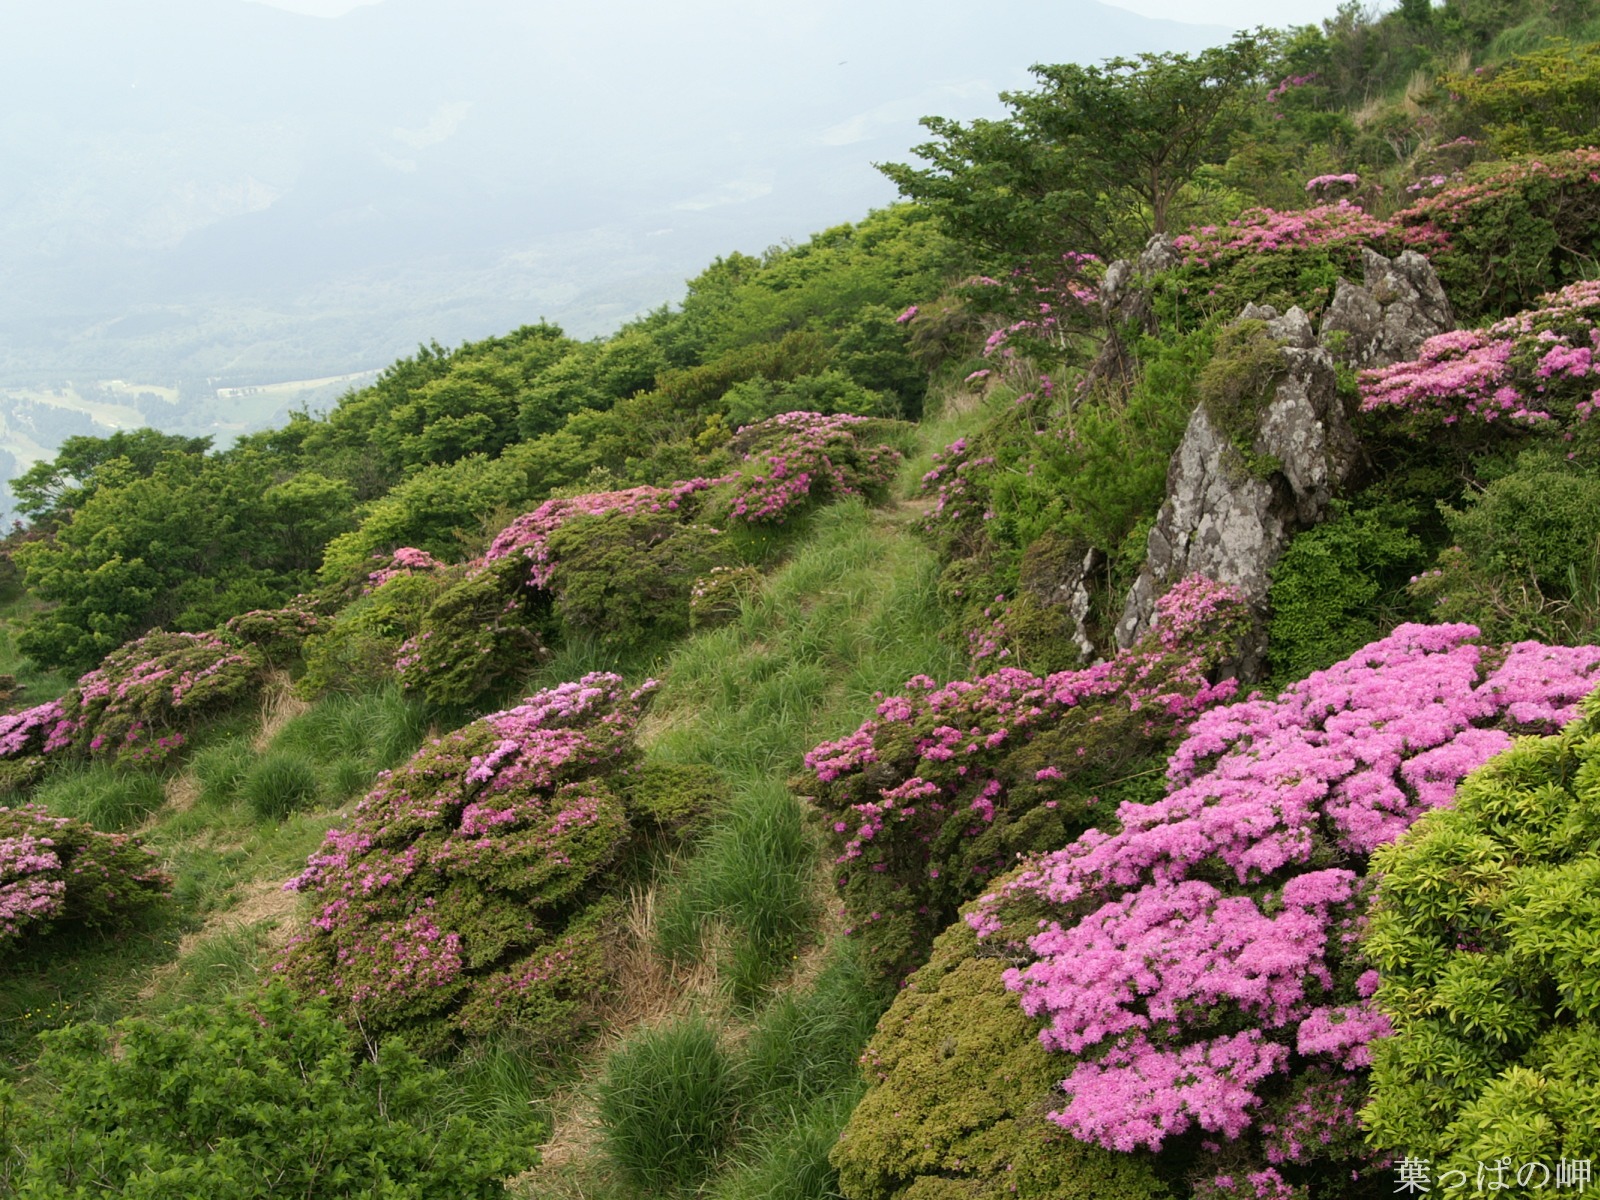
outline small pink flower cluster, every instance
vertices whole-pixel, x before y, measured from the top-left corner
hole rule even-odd
[[[1176,733],[1198,712],[1233,695],[1233,681],[1211,684],[1205,676],[1249,618],[1242,598],[1232,590],[1195,575],[1182,582],[1159,605],[1156,631],[1139,645],[1093,667],[1040,677],[1014,668],[940,687],[922,676],[908,681],[905,694],[883,698],[877,716],[843,739],[819,744],[804,759],[815,780],[815,801],[828,817],[847,911],[863,926],[884,925],[868,937],[868,952],[878,970],[901,974],[913,964],[925,934],[1012,860],[1014,825],[1065,833],[1083,828],[1096,800],[1085,781],[1109,769],[1114,778],[1121,757],[1150,752]]]
[[[425,551],[410,547],[401,547],[392,552],[380,568],[369,573],[367,577],[367,584],[362,588],[363,594],[369,594],[394,578],[423,571],[436,571],[445,565]]]
[[[1360,175],[1353,173],[1344,173],[1340,174],[1325,174],[1314,177],[1305,184],[1306,192],[1319,192],[1358,186],[1360,182]]]
[[[1014,358],[1012,342],[1019,339],[1041,340],[1057,350],[1063,348],[1072,329],[1083,325],[1085,317],[1096,318],[1101,297],[1100,287],[1105,265],[1093,253],[1067,252],[1056,262],[1045,267],[1020,267],[1012,272],[1008,288],[1011,298],[1009,311],[1023,314],[1017,319],[993,331],[984,342],[983,357]],[[1006,287],[986,278],[981,281],[985,286]]]
[[[1540,306],[1501,320],[1484,329],[1452,331],[1427,339],[1416,359],[1361,374],[1362,411],[1391,410],[1454,424],[1466,416],[1487,424],[1502,420],[1525,427],[1563,430],[1570,440],[1573,427],[1588,421],[1600,399],[1595,354],[1600,344],[1600,281],[1583,281],[1541,298]]]
[[[590,995],[598,981],[577,979],[561,966],[588,962],[565,940],[582,914],[579,896],[614,859],[629,829],[621,801],[606,781],[628,769],[636,756],[633,732],[654,680],[630,691],[616,675],[598,673],[549,689],[430,742],[401,769],[384,775],[357,807],[348,826],[332,831],[287,889],[317,897],[310,933],[294,940],[278,966],[301,990],[331,997],[373,1030],[463,1028],[464,1014],[483,1006],[477,990],[489,986],[499,1005],[516,996],[529,1000],[541,986]]]
[[[161,873],[153,856],[132,837],[98,832],[81,820],[51,816],[42,806],[30,805],[14,808],[0,807],[0,955],[47,932],[56,921],[75,921],[90,925],[110,925],[164,895],[172,881]]]
[[[1117,1149],[1156,1148],[1194,1126],[1237,1142],[1250,1127],[1263,1100],[1309,1070],[1335,1081],[1370,1065],[1368,1044],[1388,1027],[1371,1005],[1377,973],[1363,969],[1358,944],[1366,913],[1365,859],[1429,810],[1449,803],[1461,779],[1511,743],[1512,735],[1557,730],[1600,680],[1600,647],[1551,647],[1529,642],[1487,651],[1472,626],[1404,626],[1336,666],[1314,674],[1272,701],[1256,698],[1200,714],[1168,763],[1169,793],[1158,802],[1122,805],[1114,835],[1090,829],[1065,849],[1033,859],[1018,876],[971,908],[965,918],[983,942],[1002,942],[1031,961],[1005,974],[1027,1013],[1045,1021],[1041,1042],[1075,1060],[1062,1083],[1069,1100],[1052,1118],[1079,1138]],[[1314,1151],[1315,1120],[1295,1133],[1277,1119],[1260,1153],[1275,1164]],[[1358,1096],[1340,1091],[1339,1113],[1353,1113]],[[1059,916],[1036,921],[1041,905]]]
[[[994,455],[974,453],[966,438],[960,438],[932,456],[932,468],[921,477],[919,495],[933,498],[933,505],[919,523],[922,531],[947,544],[945,549],[948,557],[963,557],[972,553],[983,537],[982,528],[992,510],[985,474],[997,464]]]
[[[1392,230],[1389,223],[1371,216],[1345,198],[1336,202],[1294,212],[1281,212],[1265,207],[1250,209],[1225,226],[1200,226],[1174,238],[1174,246],[1184,254],[1186,264],[1208,268],[1229,261],[1264,252],[1337,246],[1353,246],[1385,237]]]
[[[806,412],[788,412],[740,430],[734,444],[745,451],[744,463],[733,485],[730,516],[749,524],[779,524],[811,503],[850,496],[880,494],[893,479],[901,458],[898,452],[884,444],[870,445],[857,435],[871,431],[874,423],[868,418],[846,414],[824,415]]]

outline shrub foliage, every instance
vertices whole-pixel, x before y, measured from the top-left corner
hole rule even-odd
[[[608,987],[608,953],[619,919],[615,901],[602,898],[631,831],[622,782],[636,757],[632,734],[651,682],[630,693],[616,675],[597,674],[539,693],[513,708],[484,717],[428,744],[360,801],[349,826],[333,832],[290,887],[312,896],[318,906],[309,931],[292,942],[279,968],[300,991],[326,997],[370,1033],[402,1032],[419,1047],[439,1047],[457,1036],[514,1024],[549,1042],[570,1038],[583,1028]]]

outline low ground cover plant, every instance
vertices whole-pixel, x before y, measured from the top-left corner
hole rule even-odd
[[[39,1068],[52,1089],[20,1105],[15,1096],[0,1096],[9,1119],[1,1126],[22,1158],[14,1195],[39,1200],[98,1193],[150,1200],[180,1195],[239,1200],[282,1194],[324,1200],[360,1195],[412,1200],[462,1200],[503,1196],[505,1177],[529,1166],[535,1155],[528,1145],[502,1144],[471,1119],[440,1114],[448,1078],[397,1042],[367,1043],[335,1020],[325,1003],[307,1001],[280,985],[261,992],[178,1010],[162,1017],[128,1019],[115,1026],[75,1025],[48,1035]]]

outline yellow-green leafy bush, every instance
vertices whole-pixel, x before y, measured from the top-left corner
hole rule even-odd
[[[1509,1156],[1518,1164],[1589,1158],[1600,1148],[1600,810],[1600,698],[1592,695],[1582,704],[1582,715],[1556,736],[1524,739],[1477,771],[1460,787],[1454,807],[1431,814],[1373,860],[1381,881],[1365,953],[1383,973],[1376,999],[1393,1024],[1394,1036],[1374,1044],[1373,1098],[1363,1114],[1374,1142],[1432,1162],[1434,1174],[1459,1169],[1476,1179],[1477,1164]]]

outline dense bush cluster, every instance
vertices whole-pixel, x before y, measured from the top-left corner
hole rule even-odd
[[[318,1200],[380,1195],[398,1200],[463,1200],[504,1196],[503,1178],[530,1165],[534,1156],[527,1146],[499,1144],[477,1121],[439,1111],[447,1076],[394,1041],[368,1045],[333,1018],[325,1004],[309,1003],[279,985],[252,996],[227,998],[218,1006],[184,1008],[163,1017],[129,1019],[114,1026],[76,1025],[49,1035],[39,1069],[52,1085],[45,1104],[15,1107],[1,1126],[22,1150],[25,1167],[15,1195],[36,1200],[100,1193],[146,1200],[182,1195],[239,1200],[282,1194]]]
[[[1501,316],[1525,307],[1537,297],[1582,276],[1600,248],[1600,189],[1595,183],[1600,151],[1589,147],[1473,168],[1460,183],[1451,183],[1395,215],[1394,222],[1401,241],[1430,255],[1459,317],[1466,320]]]
[[[1091,668],[1039,677],[1014,668],[941,687],[923,676],[909,681],[906,693],[883,699],[874,718],[843,739],[816,746],[804,760],[812,775],[805,783],[830,831],[827,839],[838,864],[837,887],[871,969],[895,983],[922,961],[934,932],[1020,853],[1057,846],[1110,812],[1120,787],[1149,775],[1148,762],[1197,713],[1234,693],[1233,681],[1211,684],[1206,675],[1227,653],[1249,617],[1240,596],[1197,575],[1179,584],[1161,601],[1156,628],[1141,644]]]
[[[1462,777],[1513,743],[1512,733],[1558,728],[1600,677],[1600,647],[1554,648],[1526,642],[1495,651],[1475,644],[1471,626],[1404,626],[1328,671],[1318,672],[1274,701],[1255,699],[1202,713],[1168,763],[1169,794],[1156,802],[1123,804],[1115,833],[1091,829],[1063,850],[1037,857],[966,911],[979,958],[994,956],[1010,964],[1001,977],[1054,1055],[1061,1090],[1048,1118],[1075,1139],[1123,1154],[1138,1150],[1168,1180],[1197,1154],[1189,1183],[1231,1194],[1217,1179],[1259,1177],[1286,1195],[1351,1196],[1351,1170],[1372,1182],[1375,1160],[1353,1119],[1365,1095],[1371,1041],[1389,1028],[1370,1000],[1379,978],[1358,948],[1368,899],[1366,859],[1424,813],[1448,803]],[[911,1101],[891,1072],[878,1068],[886,1100],[902,1111]],[[879,1034],[892,1056],[899,1026],[892,1009]],[[901,1140],[937,1115],[918,1113]]]
[[[380,778],[344,828],[334,831],[289,887],[312,896],[319,904],[309,931],[292,942],[280,968],[301,992],[325,996],[370,1033],[400,1031],[422,1048],[445,1045],[458,1035],[518,1024],[540,1038],[559,1042],[582,1029],[609,985],[608,954],[617,918],[616,899],[604,896],[612,868],[628,843],[631,823],[622,785],[636,757],[632,733],[652,682],[630,692],[617,676],[598,674],[539,693],[516,707],[484,717],[426,745],[404,766]]]
[[[901,457],[891,446],[869,441],[886,423],[848,414],[828,415],[792,411],[739,431],[732,445],[745,456],[733,488],[728,517],[751,525],[780,524],[812,504],[857,495],[881,500]]]
[[[14,808],[0,807],[0,956],[35,940],[58,923],[100,927],[117,923],[155,902],[171,885],[154,858],[132,837],[95,831],[86,821],[52,816],[40,806],[27,805]]]
[[[1475,1179],[1478,1162],[1544,1163],[1593,1158],[1600,1121],[1600,1000],[1593,950],[1600,935],[1600,737],[1599,694],[1584,701],[1581,717],[1556,736],[1523,740],[1465,781],[1450,809],[1425,816],[1406,836],[1373,856],[1380,886],[1364,954],[1383,974],[1375,1001],[1391,1025],[1393,1036],[1373,1045],[1372,1101],[1361,1115],[1377,1142],[1432,1161],[1435,1176],[1463,1168]]]
[[[170,633],[157,631],[131,642],[107,656],[99,667],[83,676],[64,698],[0,717],[0,779],[12,790],[36,781],[47,765],[47,756],[72,755],[128,766],[159,765],[180,749],[195,725],[254,696],[261,683],[263,657],[255,648],[230,641],[217,633]]]

